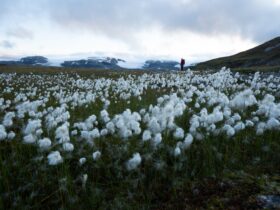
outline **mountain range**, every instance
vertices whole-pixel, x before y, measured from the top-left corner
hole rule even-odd
[[[27,56],[29,57],[24,57],[17,61],[0,61],[0,65],[47,65],[48,61],[48,59],[42,56]]]
[[[230,56],[218,58],[211,60],[199,63],[193,66],[188,66],[185,68],[198,69],[219,69],[224,66],[235,69],[242,69],[259,67],[280,67],[280,36],[273,39],[258,46],[243,52]],[[147,60],[140,66],[132,68],[128,67],[126,61],[122,59],[109,57],[90,57],[86,59],[74,60],[61,62],[58,66],[68,68],[84,68],[107,69],[119,70],[124,69],[133,69],[156,70],[179,70],[179,62],[175,61],[157,60]],[[49,62],[48,58],[41,56],[27,56],[29,57],[24,57],[16,61],[0,61],[0,66],[7,65],[48,66],[52,66],[52,62]]]
[[[70,60],[61,62],[58,66],[66,68],[85,68],[106,69],[120,70],[123,69],[132,69],[127,67],[125,60],[117,58],[107,57],[90,57],[86,59]],[[21,59],[17,61],[0,61],[0,65],[9,65],[40,66],[52,66],[52,62],[49,62],[48,58],[41,56],[28,56]],[[147,60],[140,67],[136,67],[133,69],[155,70],[175,70],[179,68],[179,63],[175,61],[155,60]]]

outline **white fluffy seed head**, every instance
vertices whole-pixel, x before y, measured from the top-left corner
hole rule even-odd
[[[179,139],[183,139],[184,137],[184,130],[181,128],[177,128],[174,133],[174,135],[173,133],[174,138]]]
[[[143,141],[147,141],[151,139],[151,132],[149,130],[145,130],[143,133],[142,138]]]
[[[7,135],[7,133],[5,127],[2,125],[0,125],[0,141],[6,139]]]
[[[174,156],[176,157],[180,155],[181,153],[181,149],[177,146],[174,151]]]
[[[161,133],[158,133],[158,135],[157,133],[153,139],[153,142],[155,146],[156,146],[162,142],[162,137]]]
[[[188,149],[192,143],[193,141],[193,136],[191,134],[187,134],[187,136],[186,136],[184,141],[182,145],[184,149]]]
[[[100,137],[100,133],[98,129],[96,127],[95,129],[89,132],[92,139],[95,139]]]
[[[130,170],[128,171],[136,169],[141,163],[141,157],[139,153],[135,153],[134,155],[133,153],[133,157],[127,161],[126,166],[127,170]]]
[[[56,139],[60,142],[58,143],[62,143],[70,141],[69,131],[68,124],[69,123],[64,123],[64,124],[57,128],[55,132],[55,135]]]
[[[9,112],[7,113],[6,113],[4,117],[3,124],[5,127],[11,127],[13,124],[13,118],[15,117],[15,113],[13,112]]]
[[[235,135],[235,129],[231,126],[227,124],[227,125],[224,126],[223,129],[226,133],[228,137],[231,137]]]
[[[77,130],[73,130],[72,132],[71,130],[71,135],[74,136],[75,136],[79,133],[78,132]]]
[[[61,156],[59,151],[54,151],[50,153],[47,158],[48,158],[48,161],[49,165],[57,165],[63,162],[63,158]]]
[[[102,129],[100,132],[101,137],[102,136],[105,136],[109,133],[107,129]]]
[[[115,126],[113,122],[108,122],[106,125],[107,130],[112,134],[116,133],[115,132]]]
[[[30,134],[34,134],[37,132],[35,131],[41,128],[41,120],[29,120],[29,121],[24,131],[24,134],[28,135]]]
[[[63,143],[63,150],[67,152],[72,152],[74,149],[74,145],[72,143],[66,142],[67,143]]]
[[[48,138],[42,138],[44,139],[40,139],[38,142],[38,144],[39,148],[44,149],[44,150],[50,148],[52,143],[50,139]]]
[[[86,159],[87,158],[83,157],[79,159],[79,163],[80,165],[84,165],[86,163]]]
[[[242,122],[238,122],[234,127],[235,131],[238,132],[245,129],[245,124]]]
[[[270,118],[267,123],[267,126],[266,127],[271,130],[274,129],[279,129],[280,125],[280,123],[277,119],[273,118]]]
[[[245,122],[246,127],[254,127],[254,123],[252,121],[248,120],[246,120],[246,124]]]
[[[94,152],[92,155],[94,161],[95,159],[95,161],[99,159],[101,156],[101,152],[99,151]]]
[[[8,141],[9,140],[13,140],[15,138],[16,134],[12,131],[10,131],[7,136]]]
[[[42,129],[38,129],[38,131],[37,129],[35,133],[36,135],[37,136],[41,136],[43,134],[43,130]]]
[[[265,132],[266,128],[267,128],[266,123],[262,122],[261,122],[257,125],[257,129],[256,133],[257,135],[261,135]]]
[[[108,110],[102,110],[100,113],[101,118],[104,123],[106,123],[110,121],[109,115],[107,111]]]
[[[250,89],[248,89],[241,92],[233,98],[230,102],[231,107],[235,109],[239,109],[243,110],[252,105],[257,104],[257,101],[252,90]]]
[[[24,143],[29,144],[34,144],[35,143],[37,139],[35,138],[37,137],[32,134],[30,134],[25,136],[24,135],[23,141]]]

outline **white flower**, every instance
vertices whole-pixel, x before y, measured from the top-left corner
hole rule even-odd
[[[273,118],[272,118],[268,120],[267,125],[266,127],[271,130],[272,129],[279,129],[280,127],[280,123],[277,119]]]
[[[235,135],[235,130],[232,126],[228,125],[226,125],[222,128],[225,130],[228,137],[231,137]]]
[[[253,127],[254,125],[254,123],[252,121],[248,120],[246,120],[246,124],[245,122],[246,127]]]
[[[126,139],[131,136],[132,136],[132,131],[128,129],[125,127],[124,127],[120,129],[119,132],[120,136],[125,139]]]
[[[241,120],[241,116],[237,113],[235,113],[232,118],[234,121],[240,121]]]
[[[24,142],[24,143],[28,144],[32,144],[36,142],[36,137],[34,135],[30,134],[26,136],[25,135],[23,140]]]
[[[37,129],[35,133],[36,135],[37,136],[41,136],[43,134],[43,130],[42,129],[38,129],[38,131]]]
[[[88,179],[88,175],[87,174],[83,174],[82,179],[82,187],[85,188],[86,183]]]
[[[174,133],[174,135],[173,133],[174,138],[179,139],[183,139],[184,137],[184,130],[181,128],[177,128]]]
[[[28,124],[25,129],[24,132],[26,135],[33,134],[37,133],[36,132],[36,130],[41,128],[41,120],[29,120]]]
[[[224,117],[227,119],[229,119],[231,115],[231,109],[229,107],[225,107],[223,113]]]
[[[13,125],[13,121],[11,120],[15,117],[15,113],[13,112],[10,112],[6,113],[4,117],[3,124],[5,127],[9,127]]]
[[[108,110],[102,110],[100,113],[101,118],[104,123],[106,123],[110,121],[109,115],[107,111]]]
[[[92,154],[93,160],[98,160],[101,156],[101,152],[99,151],[97,151]]]
[[[106,129],[102,129],[100,132],[101,137],[102,136],[106,136],[108,134],[108,130]]]
[[[84,158],[80,158],[79,161],[80,166],[81,165],[85,164],[86,160],[86,158],[82,157]]]
[[[79,133],[78,132],[77,130],[73,130],[72,132],[71,130],[71,135],[74,136],[75,136]]]
[[[147,141],[151,139],[151,132],[149,130],[145,130],[143,133],[142,138],[143,141]]]
[[[139,113],[141,114],[139,115],[143,115],[141,116],[145,115],[146,111],[145,109],[141,109]]]
[[[136,169],[141,163],[141,157],[139,153],[136,153],[132,155],[134,156],[129,160],[128,161],[126,164],[127,171],[128,170],[130,170],[128,171]]]
[[[13,140],[15,138],[16,134],[12,131],[10,131],[7,136],[8,140]]]
[[[180,155],[181,153],[181,149],[177,146],[174,151],[174,156],[176,157]]]
[[[259,117],[255,117],[251,120],[255,123],[259,122]]]
[[[40,139],[38,142],[39,148],[44,149],[48,149],[51,145],[52,143],[50,139],[48,138],[42,138],[44,139]]]
[[[242,110],[246,108],[255,104],[257,104],[257,101],[252,90],[251,89],[247,89],[235,96],[233,100],[231,101],[230,102],[232,108],[236,109],[240,109]]]
[[[67,143],[63,143],[63,150],[68,152],[72,152],[74,149],[74,145],[72,143],[66,142]]]
[[[68,127],[68,123],[64,123],[64,124],[57,128],[55,132],[55,138],[60,142],[58,143],[62,143],[70,141],[69,131]]]
[[[159,124],[156,118],[154,117],[149,121],[148,126],[152,132],[153,133],[157,133],[161,131],[161,129]]]
[[[153,142],[155,146],[156,146],[161,143],[162,139],[162,137],[161,133],[157,133],[153,139]]]
[[[234,127],[235,131],[238,132],[245,129],[245,126],[243,122],[238,122]]]
[[[107,130],[112,134],[115,132],[115,126],[113,122],[108,122],[106,125]]]
[[[157,100],[157,102],[159,105],[163,103],[164,102],[164,98],[163,97],[159,97]]]
[[[0,140],[2,140],[6,139],[7,135],[5,127],[2,125],[0,125]]]
[[[81,138],[86,139],[88,141],[92,140],[91,135],[90,137],[90,132],[88,131],[81,131]]]
[[[100,136],[99,130],[96,128],[88,133],[90,133],[90,137],[93,139],[101,137]]]
[[[63,162],[63,158],[61,156],[59,151],[54,151],[50,153],[47,158],[48,158],[48,161],[49,165],[57,165]]]
[[[191,134],[187,134],[187,137],[186,135],[185,139],[183,143],[183,147],[184,149],[188,149],[192,143],[193,141],[193,136]]]
[[[260,122],[257,126],[257,130],[256,134],[258,135],[262,135],[266,129],[266,124],[264,122]]]
[[[211,124],[219,122],[223,120],[223,113],[219,111],[220,107],[217,107],[212,114],[211,114],[207,116],[207,120],[206,120],[208,124]]]

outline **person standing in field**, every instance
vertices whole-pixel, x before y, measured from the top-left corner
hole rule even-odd
[[[181,59],[180,65],[181,67],[181,71],[185,70],[184,69],[185,61],[182,57]]]

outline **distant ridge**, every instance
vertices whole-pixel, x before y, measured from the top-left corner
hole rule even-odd
[[[49,60],[45,57],[41,56],[27,56],[22,58],[18,61],[0,61],[0,65],[34,65],[32,66],[37,65],[47,65],[48,61]]]
[[[163,71],[161,70],[175,70],[179,69],[179,64],[177,61],[167,60],[148,60],[144,62],[141,66],[133,67],[128,66],[127,61],[118,58],[108,57],[90,57],[86,59],[70,60],[63,61],[57,64],[56,63],[56,67],[72,68],[81,68],[104,69],[104,70],[109,69],[113,70],[130,69],[155,70]],[[41,56],[27,56],[29,57],[24,57],[19,60],[0,61],[0,66],[53,66],[52,62],[48,60],[48,58]]]
[[[240,53],[231,56],[219,58],[200,63],[197,64],[195,68],[198,69],[216,68],[220,68],[224,66],[231,68],[237,68],[260,67],[267,67],[280,66],[280,37],[277,37],[256,47]]]

